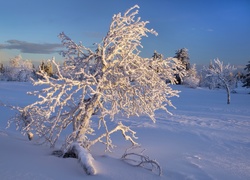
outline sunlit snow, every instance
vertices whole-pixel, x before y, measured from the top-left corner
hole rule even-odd
[[[137,142],[145,149],[144,154],[155,160],[161,165],[163,173],[161,176],[140,167],[133,167],[120,159],[126,149],[130,147],[130,143],[125,141],[119,133],[112,135],[113,142],[117,147],[113,149],[113,153],[104,153],[105,148],[102,144],[97,144],[91,148],[91,152],[94,159],[94,165],[97,171],[97,175],[92,176],[88,176],[83,170],[76,159],[70,158],[61,158],[51,155],[53,150],[46,146],[36,144],[36,140],[30,142],[27,137],[22,135],[12,126],[6,130],[7,120],[14,115],[14,112],[5,107],[0,106],[0,142],[1,146],[0,157],[0,180],[35,180],[102,179],[117,179],[121,180],[130,179],[169,179],[173,180],[192,179],[200,179],[205,180],[214,179],[241,180],[250,179],[250,100],[249,89],[240,88],[236,89],[237,93],[231,95],[231,105],[226,104],[226,94],[224,90],[192,89],[176,85],[173,89],[181,90],[180,97],[171,99],[173,103],[178,109],[169,109],[173,114],[172,116],[162,111],[156,111],[156,123],[152,122],[149,117],[132,117],[128,119],[116,115],[115,121],[121,121],[136,131],[139,138]],[[23,106],[28,104],[34,101],[34,97],[26,95],[26,92],[39,87],[34,87],[29,83],[7,82],[0,82],[0,100],[4,103]]]

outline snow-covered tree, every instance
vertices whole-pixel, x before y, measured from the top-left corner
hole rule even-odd
[[[183,48],[178,50],[177,50],[175,54],[177,55],[173,56],[182,62],[182,64],[186,67],[183,69],[188,70],[191,68],[189,60],[190,59],[189,57],[188,50],[187,48]]]
[[[162,60],[163,59],[163,55],[159,53],[156,52],[158,51],[154,51],[154,53],[152,57],[153,57],[153,60],[160,59]]]
[[[62,32],[59,36],[66,50],[61,53],[65,58],[65,62],[63,66],[59,66],[53,59],[51,61],[56,69],[57,77],[50,77],[46,72],[42,71],[38,74],[44,78],[32,82],[36,85],[41,85],[46,86],[42,91],[30,93],[38,96],[39,100],[23,108],[18,108],[20,114],[14,120],[24,133],[34,133],[54,147],[62,131],[71,128],[71,132],[66,138],[65,143],[62,147],[65,153],[75,152],[81,161],[85,160],[81,157],[82,151],[89,150],[91,146],[99,142],[105,144],[107,151],[111,150],[114,146],[111,139],[111,134],[120,131],[125,139],[136,145],[136,140],[135,131],[121,122],[114,122],[115,115],[119,114],[127,117],[143,115],[148,115],[155,123],[155,110],[162,109],[169,113],[168,107],[174,107],[171,102],[170,98],[174,96],[178,96],[179,91],[172,89],[170,85],[165,83],[166,76],[173,84],[176,82],[175,75],[179,69],[183,68],[182,64],[175,58],[158,59],[148,58],[142,58],[139,54],[142,47],[141,42],[142,37],[148,36],[149,33],[157,35],[155,31],[146,28],[148,21],[141,21],[140,17],[136,18],[138,5],[136,5],[123,14],[120,13],[113,16],[112,21],[107,34],[98,45],[95,52],[80,43],[77,44]],[[105,132],[97,136],[93,133],[99,129],[103,129]],[[93,122],[93,117],[98,110],[98,122]],[[110,119],[115,124],[117,124],[112,128],[107,125]],[[92,169],[89,174],[93,174],[96,172]],[[94,124],[98,124],[98,128],[95,128]],[[87,162],[82,162],[83,165]]]
[[[250,86],[250,62],[249,60],[249,65],[248,63],[244,69],[246,72],[246,73],[243,80],[243,87],[245,87],[249,88]]]
[[[234,74],[236,68],[235,67],[228,64],[229,65],[223,65],[223,62],[221,61],[217,58],[218,59],[215,59],[213,63],[212,61],[208,67],[204,67],[203,72],[204,73],[205,71],[205,80],[209,81],[207,83],[207,84],[210,83],[210,88],[221,87],[225,88],[227,93],[227,104],[230,104],[230,94],[231,90],[235,85],[236,77]]]
[[[23,81],[28,81],[31,79],[29,78],[34,78],[35,74],[34,67],[31,61],[29,60],[23,60],[21,55],[19,55],[12,58],[10,59],[9,64],[5,69],[4,75],[7,80],[12,81],[20,81],[25,82]]]
[[[168,75],[166,77],[162,77],[160,78],[165,79],[165,81],[168,85],[170,83],[174,84],[178,84],[179,83],[179,79],[181,79],[186,75],[185,66],[178,60],[180,59],[170,57],[165,59],[164,58],[163,54],[161,54],[156,51],[154,51],[154,53],[152,57],[153,59],[151,60],[157,62],[152,64],[154,64],[154,66],[150,65],[150,68],[154,69],[157,73],[166,74]],[[179,64],[168,68],[162,69],[161,67],[157,67],[159,66],[159,62],[164,63],[163,61],[167,61],[166,63],[168,64],[170,60],[170,63]],[[163,73],[162,71],[168,71]],[[170,77],[171,77],[171,79],[167,79]],[[171,70],[169,69],[172,68]],[[178,73],[178,78],[177,76]],[[174,73],[176,74],[173,74]]]
[[[177,81],[178,79],[178,84],[182,84],[183,82],[181,77],[180,74],[179,73],[183,73],[185,73],[190,70],[191,66],[189,61],[190,57],[189,59],[188,49],[187,48],[184,48],[177,50],[175,54],[174,58],[176,58],[181,62],[184,67],[183,69],[179,69],[180,72],[176,75]],[[185,71],[183,72],[180,71]]]
[[[183,84],[186,86],[193,88],[197,88],[199,84],[200,80],[198,77],[196,68],[196,64],[193,64],[189,70],[187,72],[185,76],[184,78],[183,76]]]

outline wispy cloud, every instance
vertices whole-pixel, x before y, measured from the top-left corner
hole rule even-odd
[[[209,32],[213,32],[215,30],[210,28],[206,30]]]
[[[191,30],[194,31],[201,31],[214,32],[215,30],[211,28],[207,28],[201,27],[200,28],[192,27]]]
[[[9,40],[5,43],[7,44],[0,44],[0,49],[7,49],[11,50],[12,49],[19,50],[23,53],[43,54],[51,54],[59,51],[62,47],[62,45],[61,44],[51,43],[45,43],[41,44],[37,43],[32,43],[24,41],[14,40]]]

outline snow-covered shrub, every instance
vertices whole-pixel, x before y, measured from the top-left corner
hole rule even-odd
[[[42,62],[39,66],[39,70],[42,71],[46,72],[49,76],[53,76],[54,72],[53,71],[53,66],[50,60],[46,61],[42,61]]]
[[[166,78],[172,83],[176,82],[175,75],[178,69],[183,68],[182,64],[176,58],[156,59],[139,57],[141,45],[141,39],[149,34],[158,35],[155,31],[146,28],[148,21],[141,21],[140,17],[136,18],[138,6],[134,6],[122,15],[121,13],[114,15],[107,34],[98,45],[95,52],[81,44],[77,44],[62,32],[59,36],[66,50],[61,53],[65,58],[64,66],[59,66],[52,58],[52,62],[57,72],[57,77],[50,77],[46,72],[42,71],[38,74],[43,77],[37,81],[32,82],[35,85],[44,85],[41,91],[30,93],[38,96],[39,100],[23,108],[19,109],[20,115],[27,118],[24,121],[19,118],[14,119],[24,132],[33,132],[53,147],[60,136],[61,132],[68,128],[72,128],[71,133],[68,135],[62,148],[66,152],[72,151],[72,145],[76,143],[84,149],[90,149],[91,146],[99,142],[106,145],[106,150],[110,150],[114,147],[110,135],[116,132],[120,131],[125,139],[134,144],[136,139],[135,132],[120,121],[112,128],[109,127],[107,121],[113,121],[117,113],[127,117],[143,115],[148,115],[155,122],[155,110],[162,109],[169,113],[168,107],[174,107],[170,99],[172,96],[178,96],[179,91],[172,89],[170,85],[165,83]],[[99,128],[95,128],[92,116],[97,109],[99,113],[97,123]],[[105,132],[96,137],[94,132],[101,129]],[[78,157],[80,160],[84,157]]]
[[[195,63],[187,72],[185,76],[183,78],[183,84],[188,87],[193,88],[197,88],[199,86],[200,80],[197,75],[196,67]]]

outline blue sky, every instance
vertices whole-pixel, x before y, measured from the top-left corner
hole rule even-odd
[[[167,57],[174,56],[176,50],[184,47],[188,49],[191,63],[202,64],[207,64],[213,59],[218,58],[226,63],[245,66],[250,59],[250,0],[145,0],[0,0],[0,61],[5,61],[14,56],[21,54],[24,59],[29,59],[35,61],[39,61],[55,56],[57,60],[63,59],[57,52],[60,45],[60,39],[56,36],[63,31],[76,42],[82,41],[84,45],[90,47],[95,43],[99,43],[106,34],[113,15],[119,12],[124,12],[131,7],[136,4],[140,5],[139,14],[143,21],[149,20],[148,29],[154,28],[159,34],[158,36],[149,35],[149,37],[142,40],[143,47],[141,56],[150,58],[155,50]]]

